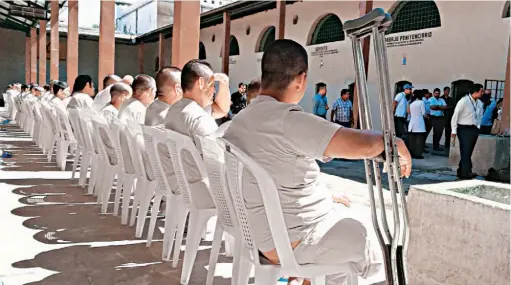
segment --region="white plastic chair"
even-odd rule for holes
[[[70,148],[76,149],[77,141],[73,133],[69,120],[68,114],[59,108],[54,108],[57,115],[58,121],[61,127],[60,128],[61,134],[60,139],[57,144],[57,165],[62,169],[60,170],[65,170],[68,152]]]
[[[124,171],[119,164],[119,158],[122,157],[119,149],[114,146],[114,136],[105,119],[100,116],[93,116],[92,121],[98,141],[101,145],[100,152],[100,158],[103,162],[104,166],[103,179],[104,184],[101,187],[98,197],[101,196],[100,202],[102,203],[101,212],[106,213],[111,194],[112,186],[117,176],[117,183],[115,199],[119,198],[122,185]],[[110,152],[106,150],[109,148],[113,150]]]
[[[122,199],[127,201],[125,218],[126,224],[128,217],[129,201],[132,192],[134,183],[134,177],[127,177],[124,164],[124,158],[122,154],[122,150],[120,144],[120,127],[122,123],[115,117],[108,117],[107,120],[110,128],[112,143],[112,145],[117,156],[117,162],[119,170],[118,177],[121,177],[117,184],[115,196],[114,209],[114,216],[118,216],[121,197],[124,187],[126,190],[126,199]],[[125,180],[130,178],[131,182],[128,182]],[[122,220],[124,217],[122,215]]]
[[[358,276],[352,270],[349,265],[329,264],[313,264],[301,265],[297,263],[287,232],[277,188],[271,177],[266,171],[247,155],[223,138],[216,140],[224,150],[227,180],[230,192],[233,199],[237,216],[241,224],[241,229],[243,237],[240,270],[240,280],[244,280],[240,284],[247,284],[252,262],[255,267],[255,285],[275,284],[280,276],[290,276],[307,278],[311,279],[313,285],[325,285],[325,275],[343,273],[347,274],[348,285],[358,285]],[[258,185],[262,198],[266,214],[268,222],[280,261],[279,265],[260,264],[259,253],[252,235],[253,229],[249,221],[243,195],[242,182],[244,172],[252,173]]]
[[[210,181],[210,192],[215,202],[217,210],[217,222],[215,230],[215,234],[211,251],[206,285],[212,285],[217,261],[221,245],[221,239],[224,232],[228,234],[225,242],[226,254],[230,246],[229,242],[231,241],[230,236],[234,241],[234,250],[233,267],[231,283],[233,285],[241,284],[242,280],[239,280],[239,273],[241,253],[241,241],[242,237],[239,229],[239,225],[231,196],[228,187],[225,172],[225,166],[223,150],[219,146],[216,141],[216,136],[204,137],[199,138],[202,149],[203,157]],[[218,130],[223,133],[223,129]]]
[[[87,151],[86,144],[81,126],[80,124],[78,111],[76,108],[67,110],[72,129],[75,137],[77,141],[77,144],[75,152],[75,156],[73,162],[72,170],[71,179],[74,180],[76,175],[78,165],[80,162],[80,167],[84,167],[88,170],[91,155]],[[85,176],[83,177],[80,176],[78,182],[80,186],[84,187],[85,183]]]
[[[53,154],[53,150],[55,146],[60,139],[61,134],[60,130],[60,126],[57,120],[56,114],[50,106],[44,103],[41,110],[46,122],[50,125],[51,129],[51,135],[48,135],[47,140],[45,144],[47,159],[48,162],[51,162]]]
[[[209,180],[204,163],[194,143],[189,137],[170,130],[166,130],[167,139],[166,144],[170,152],[172,163],[184,204],[185,208],[184,214],[190,212],[186,244],[181,277],[181,284],[188,284],[200,242],[202,234],[210,218],[216,216],[216,208],[202,209],[197,207],[192,197],[190,188],[187,177],[184,170],[182,156],[184,152],[188,152],[193,159],[203,180],[209,189]],[[178,219],[178,230],[174,250],[173,265],[177,263],[177,259],[182,238],[186,219],[186,214]]]

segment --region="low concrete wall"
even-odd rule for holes
[[[408,199],[408,206],[410,218],[410,241],[407,253],[409,284],[418,285],[497,285],[510,284],[510,214],[511,208],[509,204],[511,185],[473,180],[428,185],[411,186]]]
[[[489,168],[493,168],[496,170],[509,169],[510,163],[510,137],[501,137],[485,135],[480,135],[473,153],[472,158],[473,167],[472,171],[477,174],[483,176],[487,176]],[[459,141],[457,141],[454,147],[450,147],[449,165],[453,170],[457,170],[460,159]]]

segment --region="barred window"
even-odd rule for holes
[[[231,56],[240,55],[240,51],[238,42],[236,38],[237,37],[231,36],[230,41],[230,45],[229,56]]]
[[[206,59],[206,52],[204,44],[201,41],[199,44],[199,59],[203,60]]]
[[[272,27],[268,27],[264,32],[260,40],[257,52],[264,52],[269,45],[273,42],[275,41],[276,34],[276,30],[274,26],[270,26]]]
[[[314,31],[310,40],[309,45],[314,45],[327,43],[331,42],[342,41],[345,39],[345,36],[342,23],[338,16],[334,14],[328,14],[322,18],[314,28]]]
[[[431,28],[441,27],[441,20],[438,8],[434,1],[402,1],[392,13],[393,22],[387,33],[388,34],[419,30]]]

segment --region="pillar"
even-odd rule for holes
[[[366,37],[362,43],[362,51],[364,59],[365,75],[367,79],[368,73],[369,64],[370,42],[370,38]],[[355,83],[354,93],[353,100],[353,114],[354,128],[358,128],[359,117],[359,113],[358,98],[356,82]],[[369,1],[359,1],[359,16],[363,16],[373,10],[373,0]]]
[[[75,80],[78,75],[78,44],[79,40],[78,29],[78,0],[69,0],[68,3],[68,24],[67,47],[66,57],[67,65],[67,81],[72,91],[73,85]]]
[[[58,1],[50,1],[51,9],[51,18],[50,23],[51,27],[50,38],[50,80],[59,80],[59,19],[59,9],[60,9]]]
[[[164,60],[165,56],[164,53],[165,45],[163,32],[159,34],[158,53],[158,69],[162,69],[164,66]]]
[[[28,83],[36,83],[37,81],[37,56],[38,58],[37,51],[37,42],[38,44],[37,35],[37,29],[35,28],[31,28],[30,31],[30,50],[31,48],[30,55],[30,82]]]
[[[505,84],[504,91],[503,107],[502,112],[502,123],[504,131],[504,133],[509,134],[510,134],[510,102],[510,91],[511,93],[510,84],[510,53],[511,41],[508,45],[507,63],[506,70]]]
[[[102,85],[103,78],[109,74],[114,73],[115,67],[115,1],[101,1],[100,12],[100,24],[99,47],[98,88],[100,91],[104,88]]]
[[[181,68],[190,60],[198,58],[199,50],[200,22],[200,13],[201,9],[199,0],[192,0],[188,1],[176,0],[174,3],[173,34],[172,39],[172,65]]]
[[[144,72],[144,44],[142,41],[138,46],[138,60],[139,74],[143,74]]]
[[[29,84],[31,80],[31,55],[31,44],[30,37],[28,36],[26,37],[25,38],[25,84]]]
[[[46,83],[46,29],[46,21],[44,20],[40,20],[39,27],[39,78],[38,82],[40,86],[44,86]]]
[[[229,12],[225,11],[223,15],[223,24],[224,36],[223,40],[222,61],[222,72],[228,75],[229,74],[229,70],[230,48],[230,44],[231,34],[230,29],[231,25],[231,21]]]
[[[279,0],[278,2],[277,0],[277,9],[278,19],[276,35],[276,39],[284,39],[285,37],[285,31],[286,11],[286,1]]]

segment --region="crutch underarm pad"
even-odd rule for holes
[[[350,31],[354,31],[359,29],[373,24],[382,22],[384,20],[385,16],[385,12],[382,8],[378,8],[373,10],[365,15],[359,18],[351,20],[346,21],[343,25],[343,29],[347,32]]]

